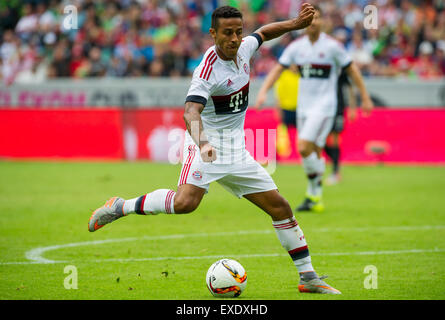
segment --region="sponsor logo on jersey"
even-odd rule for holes
[[[304,65],[298,65],[299,70],[302,77],[305,78],[318,78],[325,79],[329,78],[331,70],[331,65],[327,64],[323,65],[324,64],[306,64]]]
[[[242,112],[246,110],[248,105],[249,81],[245,86],[240,89],[239,90],[227,95],[217,96],[211,96],[215,107],[215,114],[231,114],[238,113]]]

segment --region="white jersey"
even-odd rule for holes
[[[217,159],[213,164],[228,164],[243,161],[246,156],[245,152],[244,125],[245,116],[248,105],[248,99],[250,75],[250,68],[249,63],[252,56],[261,44],[262,40],[257,33],[243,38],[237,54],[237,66],[232,60],[228,61],[223,60],[217,55],[215,46],[210,47],[206,52],[200,64],[194,71],[190,88],[187,95],[186,102],[190,101],[200,103],[205,106],[201,114],[204,131],[210,143],[217,150]]]
[[[292,42],[284,51],[279,59],[279,63],[286,67],[288,67],[293,64],[297,66],[300,72],[301,76],[299,83],[297,107],[298,116],[304,117],[309,115],[334,116],[336,112],[337,104],[337,81],[340,69],[349,66],[352,60],[341,43],[333,38],[322,32],[317,40],[313,45],[307,35],[301,37]]]

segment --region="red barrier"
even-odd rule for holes
[[[382,109],[376,108],[370,117],[366,117],[359,112],[358,117],[354,122],[350,122],[345,118],[344,130],[340,137],[341,145],[341,160],[349,162],[372,162],[381,161],[397,163],[401,162],[410,163],[445,163],[445,110],[435,109],[424,109],[420,110],[406,109]],[[254,110],[248,110],[245,128],[261,127],[266,128],[276,128],[278,116],[274,110],[264,110],[259,112]],[[282,162],[294,161],[298,160],[299,156],[296,151],[295,140],[298,135],[290,131],[291,138],[295,136],[293,140],[293,149],[289,157],[281,158]]]
[[[350,123],[346,122],[345,127],[345,131],[342,136],[343,160],[355,162],[356,161],[374,161],[379,159],[388,162],[429,162],[436,163],[445,162],[445,110],[399,110],[376,109],[371,116],[366,118],[361,115],[357,121]],[[387,148],[386,154],[379,155],[371,154],[373,144],[378,148],[380,144]]]
[[[164,109],[128,110],[122,111],[117,109],[61,110],[12,110],[2,109],[0,113],[0,157],[13,158],[53,158],[76,159],[149,159],[155,161],[179,161],[179,153],[182,149],[182,138],[184,126],[182,109]],[[404,162],[445,163],[445,110],[402,110],[376,109],[368,119],[361,115],[353,124],[346,121],[344,131],[341,136],[342,160],[350,162],[374,162],[380,160],[397,163]],[[245,123],[246,135],[246,148],[259,160],[264,160],[273,155],[271,151],[275,146],[268,139],[268,134],[276,134],[278,119],[275,110],[269,109],[260,111],[248,110]],[[294,149],[289,157],[279,159],[283,161],[297,161],[299,157]]]
[[[123,159],[123,148],[121,122],[121,112],[116,109],[100,110],[96,109],[84,110],[0,110],[0,157],[15,158],[69,158],[77,159],[81,158],[90,159]]]
[[[182,144],[185,127],[183,119],[183,111],[178,109],[158,109],[156,110],[126,110],[122,112],[123,118],[122,124],[123,128],[123,142],[125,153],[125,158],[129,160],[144,159],[149,159],[155,161],[165,162],[169,161],[168,156],[170,149],[176,145],[178,151],[182,151]]]

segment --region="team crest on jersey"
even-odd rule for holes
[[[197,170],[192,173],[193,178],[197,180],[201,180],[202,178],[202,173],[199,171]]]
[[[249,68],[246,62],[245,64],[244,62],[244,66],[243,67],[246,74],[249,74]]]

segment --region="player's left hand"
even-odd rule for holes
[[[265,102],[267,98],[267,93],[266,93],[261,90],[260,91],[259,93],[258,93],[256,101],[254,107],[256,110],[260,110]]]
[[[365,116],[370,116],[371,113],[374,107],[374,105],[372,101],[368,96],[367,98],[362,100],[362,111]]]
[[[308,3],[304,3],[301,8],[299,15],[295,20],[296,29],[295,30],[303,29],[311,25],[315,11],[314,7]]]

